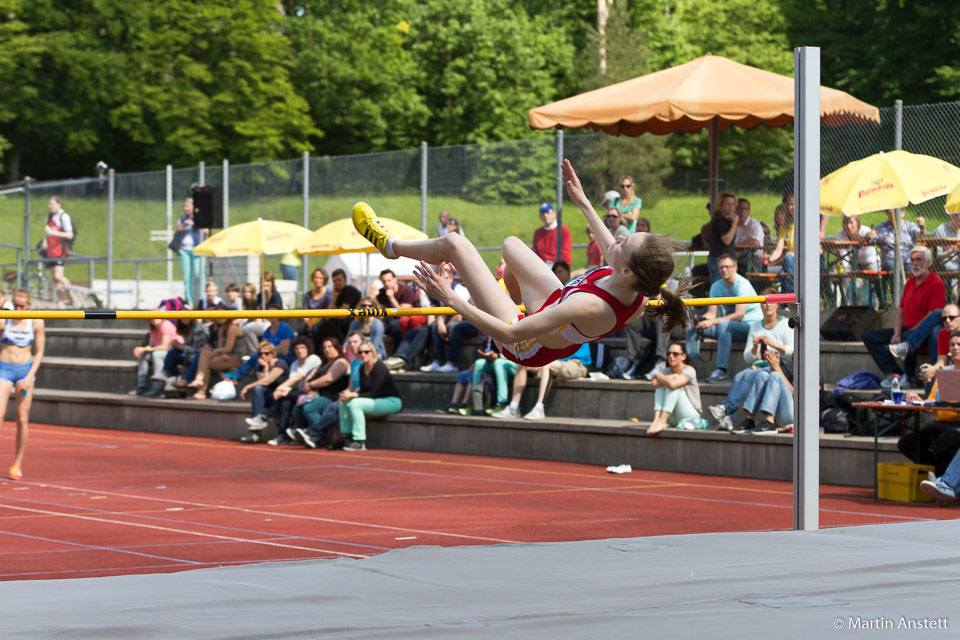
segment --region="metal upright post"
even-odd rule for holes
[[[428,174],[428,145],[426,141],[422,141],[421,144],[421,231],[426,234],[427,232],[427,196]]]
[[[112,308],[112,287],[113,265],[113,246],[114,224],[114,205],[115,183],[115,171],[112,167],[108,172],[108,228],[107,251],[107,285],[106,302],[107,308]]]
[[[205,165],[204,161],[200,161],[198,165],[198,171],[199,175],[198,177],[198,181],[200,185],[205,185]]]
[[[903,213],[902,209],[897,209],[894,218],[894,254],[895,258],[894,265],[893,303],[895,308],[899,307],[901,295],[905,280],[905,275],[903,270],[902,249],[901,244],[902,240],[900,230],[903,223]],[[895,112],[894,150],[902,150],[902,109],[903,105],[902,100],[897,99],[894,106]]]
[[[562,172],[563,154],[563,132],[561,128],[557,127],[555,136],[557,180],[556,199],[557,228],[556,233],[556,261],[562,261],[562,251],[563,241],[562,230],[563,224],[562,207],[564,188],[564,184]]]
[[[223,228],[229,228],[229,223],[229,159],[223,159],[222,164],[222,198]]]
[[[814,530],[819,528],[819,330],[820,324],[819,219],[820,140],[820,49],[816,47],[800,47],[795,49],[795,119],[794,178],[796,201],[796,254],[795,279],[799,326],[795,327],[794,380],[795,433],[793,441],[794,529]]]
[[[25,209],[24,214],[24,267],[26,270],[31,258],[31,244],[30,221],[31,199],[31,178],[28,176],[24,178],[24,205]],[[18,269],[18,287],[22,287],[25,280],[22,273]]]
[[[309,213],[309,185],[310,155],[308,151],[303,151],[303,179],[302,208],[302,226],[309,229],[310,228]],[[301,258],[300,292],[304,294],[307,290],[307,279],[308,257],[304,254]]]
[[[172,290],[172,275],[173,271],[172,264],[173,253],[169,248],[169,243],[172,239],[173,235],[172,214],[173,199],[172,188],[172,165],[167,164],[166,167],[166,226],[168,247],[166,252],[167,260],[166,266],[168,287],[168,291]]]

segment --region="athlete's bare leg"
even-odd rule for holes
[[[462,281],[469,291],[475,305],[480,309],[506,322],[516,321],[518,309],[505,291],[501,288],[493,274],[471,242],[458,234],[449,234],[443,237],[417,241],[394,240],[392,247],[397,255],[436,264],[443,262],[452,262],[456,264]]]
[[[547,265],[521,240],[513,236],[506,238],[503,244],[502,253],[506,265],[504,269],[504,282],[514,282],[519,288],[519,292],[528,313],[536,312],[554,291],[562,287],[562,283]]]
[[[28,390],[26,396],[18,389],[16,395],[16,426],[17,430],[15,444],[15,450],[14,465],[20,467],[24,456],[28,437],[29,414],[32,403],[33,395],[32,389]]]

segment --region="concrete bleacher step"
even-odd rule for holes
[[[705,431],[666,430],[656,437],[645,437],[647,423],[636,423],[617,419],[549,418],[541,421],[503,420],[486,417],[467,417],[406,409],[401,413],[368,422],[368,445],[373,449],[382,448],[566,461],[604,466],[627,463],[635,468],[717,475],[786,480],[791,478],[793,437],[787,434],[761,435]],[[249,403],[140,398],[101,392],[73,392],[65,395],[60,389],[36,389],[31,421],[69,426],[153,432],[236,440],[248,431],[244,418],[249,416]],[[820,478],[822,483],[872,487],[873,477],[873,439],[862,437],[847,437],[829,434],[820,436]],[[880,461],[901,460],[893,438],[880,439]],[[14,413],[12,402],[6,419]]]
[[[136,328],[82,328],[47,326],[45,330],[46,344],[46,355],[64,358],[115,359],[132,358],[133,349],[142,344],[147,331],[146,327]]]

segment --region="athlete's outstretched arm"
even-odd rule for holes
[[[563,175],[568,195],[572,202],[578,206],[585,216],[587,222],[595,236],[599,247],[603,253],[605,260],[607,250],[615,241],[614,237],[598,214],[585,194],[580,181],[572,165],[568,159],[564,159],[562,166]]]

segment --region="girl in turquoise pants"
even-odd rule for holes
[[[366,451],[366,416],[378,417],[399,412],[402,408],[402,402],[392,377],[384,364],[378,360],[377,351],[368,339],[360,344],[357,354],[362,364],[359,370],[359,386],[356,390],[350,389],[341,392],[339,409],[340,431],[344,436],[351,437],[352,441],[344,446],[345,451]]]

